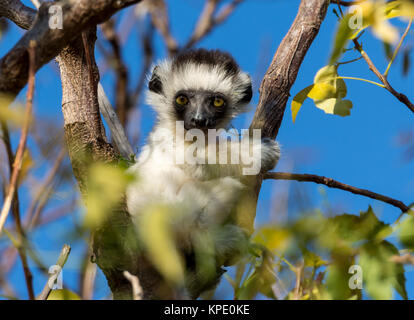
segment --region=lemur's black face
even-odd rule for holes
[[[177,114],[177,119],[184,121],[184,128],[188,130],[196,128],[199,129],[204,130],[217,128],[226,117],[228,102],[225,95],[217,92],[194,90],[180,90],[175,96],[173,104]]]
[[[252,85],[250,77],[241,70],[230,54],[215,50],[196,49],[186,51],[180,54],[171,61],[164,62],[154,68],[149,84],[148,103],[153,105],[158,113],[160,121],[172,122],[183,121],[185,129],[189,130],[195,128],[203,130],[227,128],[229,121],[243,111],[252,98]]]

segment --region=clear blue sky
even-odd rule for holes
[[[403,161],[403,148],[396,144],[398,134],[413,127],[414,121],[413,114],[386,91],[367,83],[347,80],[349,98],[354,104],[351,115],[345,118],[329,115],[314,107],[312,100],[306,101],[299,113],[295,125],[292,121],[289,104],[277,140],[282,144],[282,158],[276,170],[324,175],[355,186],[372,190],[409,203],[414,202],[414,161],[408,162]],[[261,79],[277,47],[288,29],[296,14],[299,1],[287,0],[245,0],[229,19],[201,42],[199,46],[229,51],[236,59],[244,70],[250,73],[256,81],[252,106],[256,105],[258,98],[257,90]],[[272,196],[301,190],[307,194],[310,207],[320,207],[326,205],[326,199],[335,212],[357,213],[371,205],[379,217],[387,222],[393,222],[400,213],[398,209],[383,203],[337,190],[325,188],[326,198],[321,195],[318,185],[268,181],[264,183],[258,208],[257,225],[268,222],[271,217]],[[331,7],[319,34],[307,55],[300,70],[298,78],[291,91],[292,96],[305,87],[311,84],[316,71],[327,64],[337,19]],[[56,62],[51,62],[37,73],[35,113],[56,123],[63,123],[61,111],[61,88]],[[72,218],[66,218],[36,231],[33,237],[36,247],[48,263],[53,264],[63,243],[67,242],[72,225]],[[181,44],[188,38],[203,4],[203,0],[169,0],[172,31]],[[130,36],[122,54],[134,79],[141,69],[141,48],[135,43],[138,34],[135,30]],[[401,74],[401,59],[397,59],[388,78],[395,88],[413,98],[414,70],[404,79]],[[74,250],[65,268],[64,283],[69,287],[77,288],[76,268],[78,269],[83,247],[73,242]],[[382,45],[368,33],[363,38],[364,47],[381,71],[387,66]],[[376,80],[363,61],[340,67],[340,75],[360,77]],[[13,26],[10,32],[0,41],[0,55],[4,54],[16,43],[24,32]],[[153,124],[154,113],[144,104],[141,108],[142,135],[141,146]],[[14,283],[19,283],[16,289],[24,298],[26,294],[21,268],[19,263],[13,273]],[[407,268],[407,286],[410,299],[414,298],[414,269]],[[97,283],[98,288],[96,298],[102,298],[109,292],[104,279],[100,273]],[[113,74],[107,72],[103,76],[102,82],[111,99],[112,93]],[[235,121],[236,128],[247,128],[254,110]],[[35,272],[35,291],[39,292],[45,281],[44,277]],[[157,57],[164,58],[164,47],[158,35],[156,41]],[[289,215],[295,215],[295,203],[290,203]],[[27,206],[22,193],[23,209]],[[103,61],[98,52],[97,57],[98,63]],[[18,97],[23,100],[25,91]]]

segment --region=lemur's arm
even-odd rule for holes
[[[216,165],[209,166],[210,168],[210,173],[212,177],[238,176],[247,175],[254,175],[272,170],[276,165],[280,157],[280,149],[277,142],[268,138],[252,140],[245,144],[239,141],[226,141],[227,147],[222,155],[217,149],[216,158]],[[238,149],[238,153],[234,151]]]

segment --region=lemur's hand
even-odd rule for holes
[[[279,145],[276,141],[269,138],[264,138],[262,139],[261,150],[261,173],[264,173],[268,171],[273,169],[276,165],[280,157],[280,150]]]

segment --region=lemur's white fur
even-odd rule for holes
[[[175,161],[176,152],[183,152],[177,148],[187,148],[189,142],[177,143],[175,134],[176,116],[173,104],[176,93],[181,90],[207,90],[221,93],[226,97],[230,111],[223,122],[217,124],[217,128],[226,128],[231,119],[244,110],[245,104],[238,103],[246,86],[251,84],[250,77],[245,73],[240,71],[234,76],[228,77],[220,66],[214,66],[197,63],[189,63],[173,70],[173,63],[168,60],[159,64],[156,70],[162,84],[163,94],[148,91],[147,101],[157,112],[158,120],[152,132],[151,132],[138,160],[129,170],[137,176],[137,181],[127,189],[127,203],[129,212],[138,219],[149,206],[164,204],[177,213],[172,222],[177,227],[182,247],[191,247],[191,238],[194,230],[212,229],[223,224],[228,218],[234,209],[244,187],[240,179],[239,170],[233,170],[212,174],[209,170],[209,165],[193,164],[177,165]],[[268,141],[260,145],[262,151],[260,155],[262,163],[275,165],[279,157],[279,148],[276,142]],[[216,253],[225,255],[227,250],[241,242],[239,237],[243,231],[234,226],[235,232],[228,238],[217,240],[216,245]],[[173,149],[168,148],[171,144],[175,145]]]

